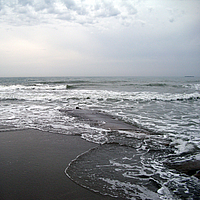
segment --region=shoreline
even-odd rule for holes
[[[108,200],[115,199],[108,196],[103,196],[98,193],[95,193],[78,185],[68,178],[65,172],[65,170],[71,161],[84,152],[99,145],[83,140],[80,136],[56,134],[41,131],[33,129],[27,129],[23,130],[0,131],[0,172],[1,170],[0,179],[0,199],[4,200],[27,199],[40,199],[73,200],[77,199],[98,200],[103,199]]]

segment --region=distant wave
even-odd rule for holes
[[[150,84],[145,84],[145,86],[149,86],[152,87],[150,86],[157,87],[162,87],[169,86],[167,84],[163,83],[148,83]]]
[[[37,84],[52,85],[57,84],[55,85],[60,84],[73,84],[86,83],[90,83],[90,81],[76,80],[65,80],[63,81],[44,81],[36,82]]]
[[[187,101],[194,100],[199,100],[200,98],[200,96],[196,96],[198,97],[193,97],[183,98],[179,98],[175,99],[178,101],[182,101],[187,100],[185,101],[189,100]]]
[[[66,89],[74,89],[78,87],[74,85],[71,85],[67,84],[66,87]]]
[[[153,101],[163,101],[167,102],[172,101],[196,101],[200,99],[200,96],[196,96],[198,97],[193,97],[183,98],[185,97],[179,98],[170,98],[172,99],[166,98],[167,99],[162,98],[158,98],[144,99],[137,99],[135,100],[140,102],[143,101],[143,102],[148,101],[146,102]],[[127,100],[126,98],[125,101]]]
[[[0,102],[7,101],[25,101],[25,99],[11,98],[0,98]]]
[[[153,83],[143,84],[145,83],[137,84],[139,83],[135,84],[137,83],[133,84],[135,83],[131,83],[129,84],[125,84],[122,86],[128,86],[132,87],[130,86],[135,87],[170,87],[179,88],[183,88],[186,86],[179,84],[180,85],[176,85],[174,84],[175,85],[163,83]]]
[[[191,97],[182,97],[167,99],[168,98],[164,99],[160,98],[161,99],[157,98],[153,98],[149,100],[153,101],[167,101],[165,102],[172,101],[195,101],[200,99],[200,96],[195,96],[197,97],[193,96],[189,96]]]

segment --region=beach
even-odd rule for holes
[[[199,121],[200,111],[200,77],[69,77],[32,77],[16,78],[0,78],[0,195],[0,199],[81,199],[109,199],[113,196],[122,199],[199,199],[200,189],[200,125]]]
[[[0,132],[0,187],[0,199],[3,200],[30,199],[28,200],[35,199],[61,200],[68,199],[66,200],[74,199],[92,199],[112,199],[111,197],[105,196],[95,193],[83,188],[76,184],[67,177],[65,173],[65,170],[69,163],[80,154],[98,145],[85,141],[79,136],[74,136],[50,133],[48,132],[44,132],[32,129],[25,130],[11,131]]]

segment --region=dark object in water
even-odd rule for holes
[[[198,160],[192,160],[190,161],[182,162],[171,164],[170,163],[169,167],[177,170],[190,176],[194,176],[200,179],[200,161]]]
[[[72,89],[74,87],[70,85],[66,85],[66,89]]]

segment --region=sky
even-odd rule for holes
[[[0,0],[0,77],[49,76],[182,76],[189,75],[200,76],[200,0],[87,0]]]

